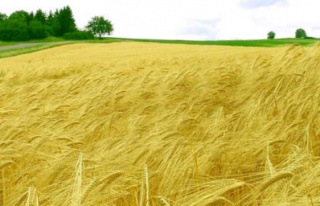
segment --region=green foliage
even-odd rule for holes
[[[35,16],[33,12],[29,13],[25,11],[20,10],[13,13],[7,19],[3,20],[0,26],[0,40],[9,41],[23,41],[33,39],[41,39],[47,37],[46,26],[45,27],[46,21],[46,17],[45,13],[40,10],[37,11]]]
[[[57,32],[60,28],[60,24],[57,19],[58,18],[55,18],[58,11],[55,12],[55,14],[50,11],[46,21],[46,30],[49,36],[57,36],[56,34]]]
[[[9,16],[9,20],[16,20],[22,22],[28,22],[29,17],[29,13],[25,11],[21,10],[19,11],[14,12]]]
[[[53,27],[52,28],[54,32],[55,36],[61,37],[66,33],[77,31],[75,21],[71,8],[68,6],[60,10],[57,10],[54,15]]]
[[[76,32],[72,32],[66,33],[64,34],[63,38],[67,40],[85,40],[92,39],[94,38],[94,34],[93,36],[92,32],[88,31],[74,31]]]
[[[227,40],[207,41],[185,40],[170,40],[148,39],[138,39],[116,38],[107,38],[103,41],[106,42],[120,42],[124,41],[126,42],[130,41],[137,42],[152,42],[156,43],[175,44],[199,45],[217,45],[236,46],[247,47],[245,46],[252,47],[272,47],[288,45],[297,44],[305,46],[314,44],[315,43],[319,41],[316,39],[296,39],[292,38],[276,39],[272,41],[266,39],[260,40]]]
[[[35,20],[35,16],[33,12],[30,12],[28,16],[28,22],[32,22],[30,21]]]
[[[45,25],[38,20],[34,19],[36,20],[32,20],[29,24],[29,32],[31,39],[42,39],[47,37],[47,34]]]
[[[50,35],[51,36],[62,37],[65,33],[76,32],[77,30],[74,17],[73,16],[71,8],[68,6],[56,11],[53,14],[50,10],[48,17],[45,12],[40,9],[38,9],[35,13],[31,12],[29,13],[25,11],[17,11],[13,13],[8,17],[4,14],[0,14],[0,40],[9,41],[17,41],[33,39],[41,39],[45,38]],[[89,39],[89,36],[85,37]]]
[[[276,32],[270,31],[268,34],[268,39],[272,39],[271,40],[275,39],[276,34],[274,33]]]
[[[35,16],[34,14],[34,19],[40,22],[41,24],[45,25],[47,20],[45,12],[43,12],[43,11],[39,9],[38,11],[37,9]]]
[[[113,26],[111,22],[111,21],[108,20],[101,16],[94,16],[91,21],[89,21],[88,25],[85,27],[89,30],[95,35],[98,35],[101,40],[102,36],[102,35],[106,34],[110,35],[113,31]]]
[[[10,18],[7,20],[3,21],[0,25],[0,39],[6,41],[22,41],[29,40],[30,38],[29,32],[28,30],[28,26],[27,22],[21,21],[20,22],[19,18]]]
[[[6,20],[8,19],[6,18],[8,18],[6,14],[2,13],[0,13],[0,23]]]
[[[303,39],[318,39],[315,37],[311,37],[307,36]]]
[[[307,36],[307,35],[304,29],[300,28],[296,30],[295,34],[295,38],[305,39]]]

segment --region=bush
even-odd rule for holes
[[[315,37],[311,37],[307,36],[303,39],[318,39]]]
[[[26,22],[22,22],[17,20],[4,20],[0,25],[0,40],[5,41],[22,41],[29,40],[30,38],[29,32],[28,30],[28,26]]]
[[[48,36],[47,34],[45,25],[43,25],[40,21],[36,20],[32,20],[29,24],[29,33],[31,38],[34,39],[42,39],[47,37]]]
[[[63,36],[64,39],[69,40],[81,40],[92,39],[94,38],[94,34],[93,36],[92,32],[88,31],[77,31],[73,32],[65,33]]]

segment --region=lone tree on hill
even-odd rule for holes
[[[307,35],[304,29],[300,28],[296,30],[295,34],[295,38],[299,38],[303,39],[307,37]]]
[[[268,39],[275,39],[276,34],[274,33],[276,32],[270,31],[268,34]]]
[[[89,21],[87,26],[85,27],[95,35],[98,35],[100,39],[102,39],[102,35],[106,34],[110,35],[111,34],[113,30],[113,26],[111,22],[111,21],[108,20],[101,16],[94,16],[91,21]]]

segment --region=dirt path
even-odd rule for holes
[[[4,46],[0,46],[0,50],[7,50],[20,48],[29,47],[35,46],[43,44],[44,43],[23,43],[21,44],[14,45]]]
[[[52,44],[50,45],[57,44],[55,45],[62,44],[66,44],[66,42],[62,42],[63,41],[59,42],[53,42],[37,43],[22,43],[14,45],[2,46],[0,46],[0,51],[6,50],[17,49],[22,48],[31,47],[39,45],[43,45],[48,44],[46,45]]]

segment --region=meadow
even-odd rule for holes
[[[147,43],[140,42],[119,42],[108,44],[74,44],[61,46],[22,55],[0,59],[0,205],[51,205],[92,206],[97,205],[120,206],[174,206],[255,205],[259,206],[276,205],[320,205],[320,165],[319,157],[320,153],[320,80],[320,43],[307,47],[296,45],[269,48]]]
[[[308,39],[286,38],[270,40],[263,39],[245,40],[181,40],[175,40],[153,39],[143,39],[121,38],[116,38],[110,37],[101,39],[85,40],[66,40],[62,38],[54,37],[49,37],[44,39],[38,40],[32,40],[20,42],[14,41],[10,42],[6,42],[0,41],[0,57],[1,58],[20,55],[42,50],[58,46],[77,43],[105,43],[128,42],[134,42],[172,44],[195,45],[215,45],[226,46],[249,47],[269,47],[288,46],[293,44],[297,44],[303,46],[309,46],[319,42],[319,39],[314,38],[312,39]],[[4,46],[16,46],[23,44],[34,44],[34,46],[21,46],[21,48],[3,49],[1,47]]]

